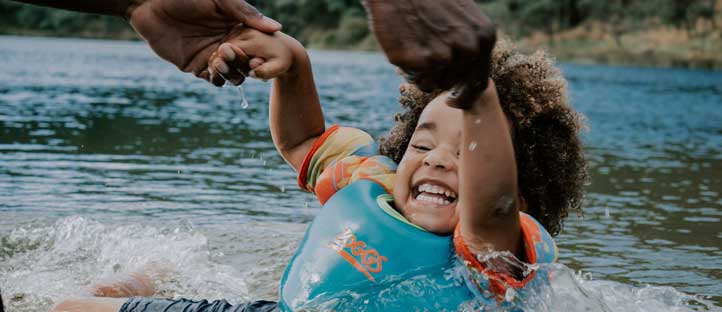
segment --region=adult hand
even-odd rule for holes
[[[480,10],[473,0],[413,0],[399,1],[377,0],[363,0],[370,17],[370,26],[389,61],[401,69],[409,82],[416,84],[421,90],[428,91],[435,89],[450,89],[455,86],[457,101],[470,104],[485,89],[489,73],[490,55],[496,41],[496,33],[494,25]],[[459,108],[467,104],[457,104]]]
[[[281,24],[261,14],[252,6],[242,0],[140,0],[138,5],[129,9],[128,17],[131,25],[149,44],[154,51],[162,58],[174,64],[184,72],[191,72],[198,77],[212,82],[218,86],[223,85],[224,80],[219,77],[212,77],[208,69],[208,61],[211,55],[227,37],[234,27],[241,23],[246,26],[265,32],[273,32],[281,30]]]

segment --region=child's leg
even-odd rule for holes
[[[94,296],[101,297],[111,297],[118,298],[140,296],[152,296],[155,292],[153,283],[150,277],[144,273],[134,272],[129,274],[120,276],[116,276],[111,280],[98,283],[92,287],[92,292]]]
[[[62,302],[54,307],[50,312],[118,312],[126,301],[128,299],[122,298],[110,298],[88,297],[86,298],[79,298],[69,299]]]
[[[93,296],[102,297],[129,298],[130,297],[149,297],[155,295],[155,283],[166,279],[172,274],[172,270],[170,266],[166,264],[153,262],[146,265],[140,270],[129,273],[117,274],[109,278],[100,281],[94,284],[91,288],[91,292]]]
[[[130,298],[122,307],[118,312],[157,312],[161,311],[166,312],[273,312],[279,311],[277,303],[268,301],[258,301],[242,304],[232,305],[225,300],[217,300],[213,301],[201,300],[175,299],[137,298]]]

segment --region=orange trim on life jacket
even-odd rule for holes
[[[532,271],[527,277],[522,280],[518,280],[507,274],[496,272],[486,268],[473,254],[468,248],[463,239],[460,232],[460,226],[458,223],[454,232],[453,242],[458,255],[472,267],[485,275],[489,278],[491,291],[498,296],[502,296],[506,293],[506,288],[505,284],[518,289],[523,287],[527,284],[535,277],[536,271]],[[535,227],[538,232],[538,227],[532,220],[524,220],[530,217],[520,213],[521,234],[525,248],[525,258],[528,263],[533,264],[537,262],[537,257],[533,242],[534,233],[533,232]],[[534,223],[531,227],[529,223]]]

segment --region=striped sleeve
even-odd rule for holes
[[[360,156],[365,157],[377,154],[377,147],[372,137],[367,133],[361,130],[353,128],[334,125],[326,130],[314,143],[311,149],[305,157],[298,176],[298,184],[304,190],[314,192],[319,177],[327,167],[339,160],[351,156]]]

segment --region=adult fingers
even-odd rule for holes
[[[223,0],[218,2],[222,13],[249,27],[256,29],[260,31],[270,33],[280,31],[282,27],[282,25],[276,21],[263,15],[253,6],[242,0]]]
[[[477,56],[481,53],[488,53],[493,47],[496,40],[496,28],[494,24],[477,6],[474,1],[467,0],[463,0],[453,6],[448,6],[448,10],[459,10],[457,15],[462,17],[455,19],[455,25],[451,41],[453,43],[456,55],[463,57],[470,57]]]
[[[206,81],[210,81],[210,73],[208,69],[205,69],[199,73],[195,74],[197,78],[198,78],[202,79]]]
[[[469,109],[482,93],[486,92],[490,84],[490,79],[488,79],[486,74],[479,70],[475,70],[467,77],[466,81],[464,81],[452,88],[447,101],[447,105],[461,109]]]
[[[213,52],[207,60],[207,65],[206,70],[208,73],[208,81],[212,84],[216,86],[221,86],[225,83],[225,79],[223,79],[219,73],[218,69],[213,65],[215,61],[219,59],[218,52]]]
[[[245,81],[245,77],[241,75],[236,78],[229,78],[228,82],[229,81],[232,84],[236,86],[240,85]]]

